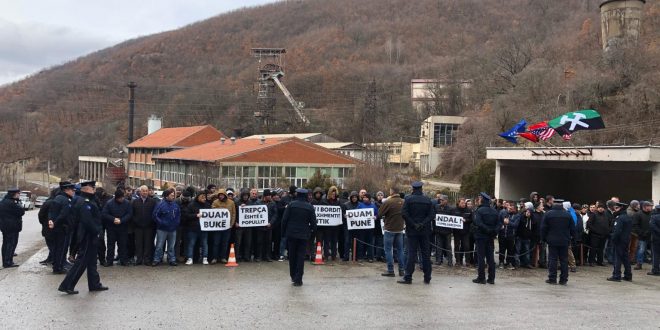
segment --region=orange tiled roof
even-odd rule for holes
[[[232,162],[279,163],[299,163],[328,164],[358,164],[362,161],[341,154],[295,137],[283,139],[266,139],[263,145],[259,139],[237,139],[234,145],[228,138],[224,143],[216,141],[184,149],[174,151],[154,156],[154,159],[185,160],[205,162],[220,162],[225,163]]]
[[[180,127],[167,128],[163,128],[153,133],[143,137],[135,141],[128,145],[129,148],[177,148],[190,147],[218,140],[222,137],[225,137],[223,133],[219,131],[209,124],[202,126]]]

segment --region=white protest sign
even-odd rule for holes
[[[268,211],[266,205],[249,205],[245,206],[239,206],[239,227],[253,227],[268,226]]]
[[[336,226],[342,224],[342,219],[341,208],[340,206],[318,205],[314,205],[317,222],[317,226]]]
[[[360,209],[348,210],[346,211],[347,225],[347,230],[366,229],[371,229],[375,228],[374,215],[374,210],[370,208],[368,209]]]
[[[459,216],[453,216],[441,214],[437,214],[436,217],[436,226],[440,227],[444,227],[456,229],[463,229],[463,218]]]
[[[215,209],[201,209],[200,212],[201,216],[199,219],[201,231],[221,231],[228,230],[230,226],[231,219],[229,210],[221,208]]]

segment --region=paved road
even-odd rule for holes
[[[582,268],[570,277],[568,286],[549,286],[543,282],[545,274],[543,270],[498,271],[497,285],[475,285],[469,281],[474,277],[474,269],[437,267],[431,285],[422,284],[420,274],[415,273],[413,286],[396,285],[395,279],[380,277],[384,264],[361,264],[339,263],[321,266],[306,265],[304,287],[296,288],[289,285],[287,262],[261,263],[244,263],[235,269],[214,265],[100,268],[102,282],[110,287],[110,291],[99,293],[87,293],[85,275],[78,286],[80,295],[68,296],[55,291],[63,276],[49,275],[50,269],[37,264],[47,253],[39,241],[33,248],[21,240],[22,251],[37,251],[26,260],[23,252],[19,258],[23,262],[20,268],[0,270],[0,304],[3,329],[70,328],[136,328],[153,329],[258,328],[280,329],[339,328],[397,329],[406,328],[525,328],[597,328],[658,329],[660,316],[660,278],[647,276],[635,270],[633,283],[613,283],[604,281],[611,269],[603,267]],[[26,238],[38,237],[38,232],[21,234]]]

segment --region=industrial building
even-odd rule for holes
[[[622,201],[652,199],[660,202],[660,146],[590,146],[586,147],[546,148],[487,148],[487,158],[496,160],[495,187],[495,197],[515,200],[529,196],[530,192],[535,191],[543,195],[550,194],[570,201],[584,203],[608,199],[613,196],[620,197]]]

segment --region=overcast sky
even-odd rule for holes
[[[0,0],[0,85],[21,79],[44,68],[61,64],[94,51],[108,47],[128,39],[174,29],[239,8],[264,4],[276,0],[141,0],[114,0],[110,1],[90,0]]]

